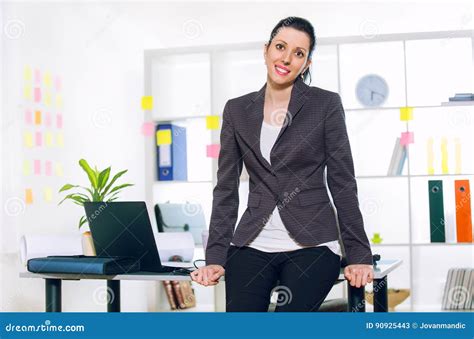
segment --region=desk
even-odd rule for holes
[[[63,280],[81,280],[85,279],[98,280],[106,280],[108,289],[112,292],[107,294],[107,312],[120,312],[120,280],[148,281],[181,280],[192,281],[188,275],[171,275],[167,273],[138,272],[134,273],[117,275],[97,275],[75,274],[32,273],[27,271],[20,273],[20,278],[41,278],[45,280],[45,312],[61,312],[62,300],[62,296],[61,289]],[[374,297],[374,312],[388,312],[388,289],[387,280],[388,274],[394,270],[402,264],[402,260],[379,260],[374,269],[374,279],[373,283]],[[347,281],[349,312],[365,312],[365,287],[358,288],[351,286]],[[345,281],[342,267],[338,281]],[[225,281],[224,275],[219,281]]]

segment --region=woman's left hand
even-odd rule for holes
[[[364,264],[352,264],[354,265],[349,265],[344,268],[344,274],[345,278],[349,281],[351,286],[354,286],[358,288],[372,282],[374,277],[373,266]]]

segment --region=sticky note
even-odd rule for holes
[[[433,175],[435,171],[434,170],[434,156],[433,139],[434,138],[430,137],[427,142],[427,170],[429,175]]]
[[[51,87],[52,82],[52,78],[50,73],[49,72],[45,72],[44,75],[44,83],[46,87]]]
[[[441,160],[442,170],[442,174],[449,174],[448,161],[448,155],[447,138],[445,137],[443,137],[441,141]]]
[[[143,96],[142,99],[141,105],[143,110],[152,110],[153,108],[153,97],[151,96]]]
[[[44,196],[44,200],[47,202],[51,202],[52,200],[52,189],[49,187],[45,187],[43,191]]]
[[[56,97],[56,107],[58,108],[62,108],[63,104],[62,96],[59,93]]]
[[[42,146],[42,132],[38,131],[39,132],[35,132],[35,145],[38,146]]]
[[[42,121],[42,118],[41,111],[35,111],[35,125],[40,125]]]
[[[35,84],[38,84],[38,86],[41,82],[41,74],[39,70],[37,69],[35,69],[34,77],[35,79]]]
[[[62,133],[58,133],[57,135],[56,142],[57,140],[57,144],[59,147],[63,147],[64,145],[63,135]]]
[[[33,136],[31,132],[25,132],[24,135],[24,145],[27,147],[33,147]]]
[[[62,85],[61,77],[57,76],[55,79],[55,87],[56,91],[61,91]]]
[[[146,122],[144,123],[143,123],[141,131],[144,136],[152,136],[154,132],[155,128],[155,126],[153,122]]]
[[[400,144],[404,146],[408,145],[409,144],[414,143],[414,133],[412,132],[403,132],[401,135],[401,137]]]
[[[23,173],[26,177],[27,176],[31,175],[31,164],[30,160],[24,160],[23,163]]]
[[[33,193],[31,188],[27,188],[26,190],[25,188],[25,203],[28,204],[32,204],[33,202]]]
[[[51,176],[52,174],[52,162],[48,160],[48,161],[45,162],[45,172],[46,176]]]
[[[32,98],[32,87],[29,85],[25,85],[24,90],[24,98],[28,100],[31,100]]]
[[[400,120],[402,121],[406,121],[413,120],[413,107],[401,107],[400,110]]]
[[[34,164],[33,169],[34,167],[34,174],[36,175],[40,175],[41,173],[41,164],[40,160],[36,159],[35,161],[34,159]]]
[[[54,166],[54,171],[56,176],[58,176],[62,177],[63,175],[63,168],[61,163],[57,162],[56,162]]]
[[[45,112],[45,126],[47,127],[51,127],[52,122],[51,113],[47,112],[46,114]]]
[[[212,145],[207,145],[206,148],[207,153],[206,156],[210,158],[218,158],[220,150],[220,145],[218,144],[210,144]]]
[[[163,145],[167,145],[171,144],[172,139],[171,138],[171,130],[169,129],[166,129],[162,130],[158,130],[156,133],[157,144],[158,146]]]
[[[206,116],[206,128],[210,130],[214,130],[219,128],[219,116],[215,115],[209,115],[211,116]]]
[[[54,146],[53,145],[53,134],[50,132],[46,132],[45,135],[45,146],[50,147]]]
[[[29,125],[31,125],[33,122],[32,114],[31,110],[27,109],[26,111],[25,109],[25,123]]]
[[[34,90],[34,101],[37,103],[41,102],[41,88],[37,87],[35,87]]]
[[[31,81],[32,79],[32,70],[30,66],[25,66],[24,69],[24,80],[27,81]]]
[[[45,91],[44,96],[44,102],[46,106],[51,106],[52,101],[52,97],[50,92],[49,91]]]
[[[56,117],[56,127],[60,129],[61,127],[62,129],[63,123],[62,115],[61,114],[57,114]]]

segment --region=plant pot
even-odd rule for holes
[[[82,242],[83,254],[87,256],[96,256],[96,253],[93,241],[92,236],[90,231],[85,231],[87,232],[82,233]]]

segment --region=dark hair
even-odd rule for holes
[[[279,21],[272,31],[268,42],[267,49],[270,45],[273,39],[283,27],[290,27],[303,32],[309,36],[310,42],[310,46],[308,54],[308,59],[310,59],[312,55],[314,49],[316,45],[316,38],[312,24],[307,20],[303,18],[299,17],[295,17],[291,16],[293,17],[288,17]],[[311,76],[309,66],[303,74],[303,79],[305,82],[309,75],[310,78],[310,84],[311,82]]]

